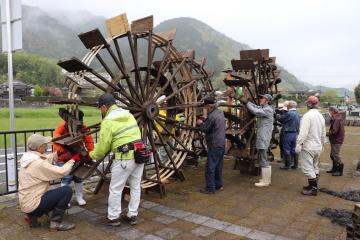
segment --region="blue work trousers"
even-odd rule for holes
[[[282,140],[283,148],[283,153],[286,155],[293,156],[297,153],[295,153],[296,143],[297,133],[295,132],[284,132],[283,135],[283,142]]]
[[[64,186],[45,192],[41,199],[39,206],[32,212],[27,214],[29,215],[39,217],[50,212],[51,211],[55,208],[65,210],[67,207],[69,202],[70,202],[72,195],[72,191],[71,187],[67,186]]]
[[[225,148],[214,148],[208,149],[208,158],[206,164],[205,172],[206,184],[206,190],[210,192],[215,192],[215,190],[221,188],[223,185],[222,175],[224,156]]]

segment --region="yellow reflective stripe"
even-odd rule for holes
[[[135,124],[133,125],[132,125],[123,129],[119,131],[114,134],[113,133],[113,137],[117,136],[127,131],[136,127],[139,127],[137,126],[139,125]]]

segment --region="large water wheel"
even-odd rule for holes
[[[156,187],[163,196],[164,192],[163,183],[173,174],[183,180],[183,176],[179,168],[188,156],[195,156],[203,148],[201,138],[195,129],[196,125],[196,116],[202,113],[201,102],[206,95],[214,93],[209,79],[213,74],[204,69],[205,59],[195,59],[195,50],[179,51],[172,45],[177,30],[153,33],[153,16],[133,21],[129,26],[127,16],[123,14],[105,21],[110,35],[107,40],[98,29],[79,34],[79,38],[89,51],[81,60],[75,57],[68,60],[58,62],[58,64],[69,73],[66,82],[69,87],[68,99],[58,102],[77,106],[69,108],[76,110],[78,105],[96,105],[81,97],[82,86],[86,83],[91,85],[102,92],[112,93],[121,107],[130,111],[136,119],[141,129],[143,140],[151,147],[153,154],[153,160],[145,166],[143,175],[142,188],[148,189]],[[83,172],[83,176],[88,177],[96,169],[104,181],[108,168],[101,172],[92,165],[89,170]]]
[[[230,143],[227,154],[232,155],[235,159],[235,169],[239,169],[241,173],[258,175],[261,171],[257,161],[257,157],[255,145],[256,129],[256,118],[237,100],[242,96],[244,96],[254,103],[259,104],[259,99],[262,94],[271,94],[273,97],[273,106],[278,107],[278,100],[281,96],[278,92],[278,84],[282,81],[279,77],[280,72],[275,64],[276,57],[269,57],[269,49],[258,49],[256,50],[248,50],[240,51],[240,60],[231,60],[232,69],[226,70],[227,75],[223,82],[228,86],[227,93],[227,108],[225,111],[225,116],[227,119],[227,126],[226,137]],[[276,148],[278,143],[279,135],[278,127],[275,122],[271,144],[268,153],[271,160],[273,156],[271,149]]]

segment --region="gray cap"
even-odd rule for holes
[[[53,138],[49,136],[47,137],[43,136],[39,134],[32,134],[28,139],[27,145],[30,150],[37,150],[41,145],[50,143],[52,139]]]
[[[99,108],[104,105],[110,105],[115,104],[115,99],[113,95],[109,93],[104,93],[106,94],[101,95],[98,100],[98,108]]]
[[[269,94],[264,94],[259,97],[265,97],[270,103],[272,101],[273,97]]]

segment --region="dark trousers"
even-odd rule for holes
[[[225,148],[211,148],[213,149],[208,149],[208,158],[206,164],[205,172],[206,184],[206,190],[211,192],[215,192],[215,190],[222,187],[223,185],[222,176],[223,164]]]
[[[72,195],[72,191],[71,187],[67,186],[62,187],[47,191],[42,197],[39,206],[32,212],[28,214],[32,216],[40,217],[45,214],[46,214],[56,208],[65,210],[67,207],[69,202],[70,202]]]
[[[294,156],[296,153],[295,154],[296,143],[297,133],[295,132],[284,132],[283,137],[283,142],[282,140],[283,148],[283,153],[286,155],[290,156]]]
[[[335,165],[338,165],[342,163],[341,158],[340,152],[341,150],[341,145],[343,144],[331,144],[331,149],[330,158],[334,161]]]

